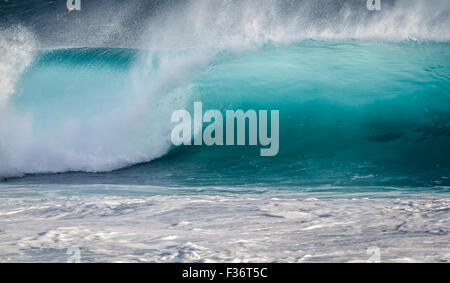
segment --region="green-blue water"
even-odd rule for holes
[[[212,186],[231,187],[241,186],[275,188],[360,186],[414,188],[418,187],[436,191],[448,191],[450,167],[450,45],[446,43],[415,42],[411,41],[395,43],[357,40],[333,41],[311,41],[287,45],[268,44],[258,48],[236,52],[209,50],[189,50],[156,52],[126,49],[64,49],[39,52],[32,65],[22,77],[17,92],[9,102],[15,112],[32,117],[27,125],[42,144],[32,148],[33,157],[21,162],[20,156],[0,168],[5,172],[30,174],[75,171],[63,174],[32,175],[8,181],[21,183],[136,184],[194,187]],[[170,145],[170,115],[174,109],[187,108],[192,114],[194,101],[202,101],[204,110],[280,110],[280,150],[277,156],[268,158],[259,156],[260,147],[214,146],[193,146],[175,147]],[[0,153],[6,155],[8,147]],[[52,144],[56,136],[59,141]]]

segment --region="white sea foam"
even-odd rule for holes
[[[450,260],[449,240],[450,200],[445,197],[421,195],[421,199],[381,199],[343,198],[306,200],[304,196],[291,193],[272,195],[186,195],[134,197],[99,195],[60,195],[53,189],[22,187],[5,187],[1,190],[6,193],[0,206],[0,261],[50,261],[63,262],[67,260],[66,249],[70,247],[81,248],[81,261],[122,262],[294,262],[364,262],[368,260],[367,249],[374,246],[380,248],[382,262],[444,262]],[[14,191],[25,193],[50,193],[44,199],[40,196],[23,198],[14,196]],[[81,188],[65,188],[72,192]]]

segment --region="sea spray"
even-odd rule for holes
[[[33,34],[21,26],[15,26],[4,29],[0,29],[0,108],[8,101],[10,95],[14,93],[16,85],[22,74],[31,63],[32,61],[36,43]]]

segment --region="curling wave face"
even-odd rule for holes
[[[3,74],[0,93],[0,176],[73,171],[98,172],[109,171],[155,160],[151,163],[121,171],[121,180],[144,182],[156,181],[176,184],[198,181],[199,185],[212,184],[279,183],[282,179],[289,185],[333,180],[380,183],[384,180],[407,180],[413,184],[446,185],[450,169],[449,151],[450,131],[449,92],[450,88],[449,5],[447,1],[387,1],[381,14],[368,14],[365,7],[350,1],[339,4],[329,1],[262,1],[255,10],[256,1],[188,1],[169,8],[162,7],[159,14],[150,18],[138,29],[122,18],[107,35],[80,32],[81,26],[72,26],[70,32],[53,34],[44,29],[16,27],[1,30],[0,46],[8,52],[0,58]],[[205,109],[280,109],[280,155],[271,159],[262,159],[253,148],[172,148],[170,141],[170,114],[177,109],[189,109],[194,101],[203,101]],[[138,39],[126,32],[114,35],[114,31],[144,31]],[[57,42],[66,48],[49,48],[49,42]],[[133,46],[141,48],[105,48],[96,46]],[[92,48],[75,48],[81,41]],[[91,20],[88,8],[84,20]],[[131,16],[136,10],[128,9]]]

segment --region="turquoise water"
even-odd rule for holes
[[[299,43],[285,45],[267,44],[261,47],[233,52],[225,50],[193,50],[147,51],[132,49],[83,48],[40,51],[21,79],[10,103],[15,112],[32,117],[27,126],[42,144],[33,148],[33,157],[2,165],[2,171],[33,175],[7,181],[17,183],[136,184],[193,187],[213,186],[282,188],[358,186],[403,188],[409,190],[416,188],[441,192],[448,192],[450,169],[450,47],[448,43],[414,42],[383,42],[358,40],[324,41],[305,40]],[[259,156],[259,147],[195,146],[174,147],[170,145],[171,111],[187,108],[192,114],[194,101],[203,101],[203,109],[234,110],[280,110],[280,150],[277,156],[269,158]],[[35,174],[72,172],[72,173],[39,175]],[[8,155],[8,147],[0,153]],[[55,149],[54,138],[59,139]]]

